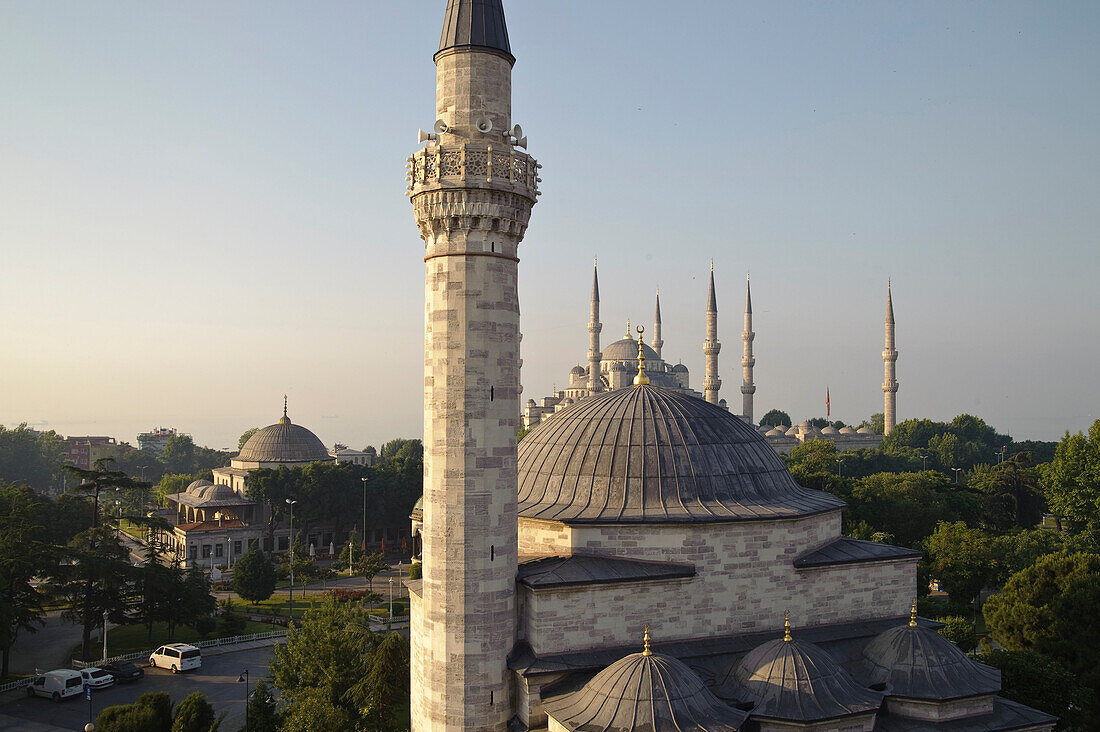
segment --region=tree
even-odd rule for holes
[[[72,539],[66,548],[60,563],[52,569],[55,580],[54,588],[68,604],[62,615],[82,626],[82,658],[89,658],[91,632],[101,626],[105,612],[111,621],[120,624],[125,622],[127,612],[126,597],[133,574],[128,551],[119,541],[114,530],[108,526],[93,526]]]
[[[238,451],[242,450],[245,444],[260,428],[256,427],[252,427],[243,432],[240,437],[238,443]]]
[[[997,642],[1011,650],[1034,650],[1057,658],[1078,674],[1090,670],[1080,664],[1081,658],[1073,648],[1080,646],[1079,650],[1092,660],[1093,667],[1100,666],[1100,642],[1086,649],[1080,640],[1094,637],[1098,620],[1094,607],[1082,616],[1074,609],[1095,595],[1095,579],[1100,573],[1100,554],[1082,553],[1072,554],[1064,553],[1042,557],[1032,566],[1011,576],[1002,590],[987,601],[984,614],[990,631]]]
[[[354,565],[356,575],[364,577],[369,587],[374,576],[385,570],[389,567],[381,553],[366,553],[360,555]]]
[[[289,551],[283,555],[281,562],[288,574],[293,570],[293,575],[299,584],[307,584],[317,576],[317,567],[315,561],[303,544],[300,531],[295,536]]]
[[[973,520],[978,511],[978,502],[966,491],[957,491],[945,475],[932,471],[922,471],[917,473],[890,474],[882,473],[869,476],[858,481],[852,491],[849,502],[849,511],[853,524],[864,522],[873,531],[880,531],[892,534],[900,545],[912,547],[932,532],[939,521]]]
[[[795,446],[791,451],[789,461],[793,465],[801,465],[805,471],[812,473],[825,472],[835,472],[838,452],[834,441],[821,439],[815,439],[807,441]]]
[[[1094,534],[1100,534],[1100,419],[1091,425],[1087,436],[1080,432],[1074,435],[1067,433],[1057,446],[1053,461],[1045,466],[1041,474],[1040,485],[1052,512],[1062,518],[1071,519],[1070,526],[1076,530],[1086,530]]]
[[[266,600],[274,593],[276,581],[275,568],[269,557],[257,547],[253,547],[238,560],[232,569],[232,583],[234,591],[243,598],[254,604]]]
[[[1091,729],[1085,724],[1093,720],[1092,707],[1096,704],[1092,694],[1064,665],[1033,651],[1014,651],[999,649],[983,651],[977,658],[980,662],[1000,669],[1002,674],[1002,687],[1000,696],[1062,718],[1056,729],[1063,730],[1076,730]]]
[[[44,492],[50,487],[60,484],[61,467],[63,463],[62,438],[52,431],[42,433],[29,429],[25,423],[13,429],[7,429],[0,425],[0,482],[5,481],[23,484]]]
[[[45,512],[42,505],[43,501],[27,486],[0,486],[0,652],[2,656],[0,667],[0,679],[8,676],[10,651],[21,631],[34,632],[44,623],[45,611],[43,605],[45,598],[34,580],[56,559],[56,552],[39,538],[44,533],[41,519]]]
[[[250,696],[247,705],[247,732],[279,732],[279,721],[276,703],[272,696],[266,680],[262,678],[256,682],[255,687]],[[245,732],[243,726],[241,732]]]
[[[216,732],[221,721],[216,719],[214,710],[203,694],[195,692],[185,697],[177,706],[170,732]]]
[[[931,576],[939,580],[953,600],[966,604],[975,599],[983,587],[992,581],[997,573],[997,557],[993,538],[984,530],[968,527],[962,520],[950,523],[940,522],[926,541],[926,547],[929,558]]]
[[[1039,523],[1046,508],[1046,503],[1039,489],[1039,470],[1030,466],[1027,453],[1022,453],[996,465],[977,465],[968,476],[967,485],[981,492],[985,506],[982,513],[983,523],[995,529],[1006,530],[1014,528],[1031,528]]]
[[[961,616],[951,616],[940,620],[945,624],[937,631],[967,654],[977,648],[978,640],[973,623]]]
[[[103,709],[96,718],[95,723],[97,732],[172,732],[172,700],[166,692],[156,692],[154,693],[143,693],[134,704],[113,706]]]
[[[189,435],[177,435],[170,436],[165,444],[164,450],[161,457],[161,461],[168,472],[179,474],[184,473],[192,473],[195,469],[194,461],[195,453],[195,444]]]
[[[775,427],[780,426],[791,426],[791,417],[785,412],[777,409],[773,409],[764,414],[759,423],[761,426],[766,425]]]
[[[410,690],[409,663],[409,641],[398,632],[390,632],[375,650],[369,671],[359,691],[365,702],[363,710],[367,729],[380,731],[400,729],[408,724],[408,709],[406,705]]]

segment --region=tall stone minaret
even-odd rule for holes
[[[593,281],[590,306],[590,320],[588,325],[589,339],[588,359],[589,363],[588,389],[590,396],[603,390],[600,369],[602,354],[600,347],[600,334],[602,330],[602,324],[600,320],[600,301],[598,285],[598,260],[594,264]]]
[[[659,359],[662,357],[663,340],[661,335],[662,331],[662,326],[659,295],[659,287],[656,294],[654,327],[653,338],[651,346],[656,353]]]
[[[753,352],[753,343],[755,336],[752,327],[752,312],[750,282],[747,275],[746,280],[746,301],[744,319],[744,329],[742,334],[743,346],[743,355],[741,361],[743,373],[743,382],[741,388],[743,396],[743,416],[746,422],[753,425],[753,400],[756,389],[753,377],[753,370],[755,363]]]
[[[884,364],[884,381],[882,387],[884,394],[884,434],[889,435],[896,424],[896,394],[900,385],[896,379],[895,367],[898,353],[895,347],[895,325],[892,301],[891,285],[888,280],[888,288],[887,307],[885,321],[885,345],[882,353]]]
[[[705,356],[705,373],[703,381],[703,388],[706,401],[717,405],[719,401],[718,393],[722,383],[719,377],[718,364],[718,355],[722,345],[718,342],[717,325],[717,308],[713,273],[714,269],[712,260],[711,267],[708,301],[706,316],[706,336],[703,349]]]
[[[504,732],[513,713],[511,676],[505,661],[516,640],[517,508],[517,452],[519,364],[518,248],[537,197],[537,162],[514,147],[510,104],[511,71],[513,64],[501,0],[448,0],[440,47],[434,58],[437,69],[436,122],[427,148],[409,157],[409,193],[425,252],[424,512],[422,584],[411,587],[411,729],[420,731],[481,730]]]

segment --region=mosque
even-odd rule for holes
[[[717,403],[717,343],[708,322],[707,369],[701,400],[663,368],[648,369],[661,359],[638,338],[629,383],[604,384],[603,353],[592,347],[587,377],[596,390],[537,426],[516,446],[520,421],[518,251],[539,193],[540,170],[511,116],[511,52],[501,0],[448,0],[437,54],[436,120],[425,147],[408,158],[408,192],[424,247],[425,311],[424,473],[422,579],[411,582],[411,713],[413,730],[693,731],[780,731],[1052,730],[1057,719],[1000,697],[1000,672],[970,659],[915,613],[917,551],[843,537],[841,499],[798,485],[760,431]]]

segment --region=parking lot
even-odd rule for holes
[[[221,730],[233,732],[244,726],[245,685],[237,681],[242,669],[249,669],[249,690],[259,678],[266,678],[275,646],[269,644],[256,647],[241,647],[237,650],[222,649],[219,655],[204,655],[202,669],[174,676],[167,670],[146,668],[146,676],[137,682],[119,685],[92,694],[92,718],[104,708],[112,705],[133,703],[142,693],[165,691],[176,704],[191,692],[201,692],[213,706],[218,715],[226,714]],[[0,705],[0,730],[25,730],[37,722],[36,730],[81,730],[89,720],[89,702],[82,696],[55,704],[50,699],[18,697]]]

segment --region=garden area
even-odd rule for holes
[[[213,631],[203,635],[190,626],[176,625],[174,636],[170,641],[167,624],[163,622],[154,623],[151,644],[147,626],[140,624],[131,624],[108,629],[107,635],[108,647],[108,658],[146,650],[153,650],[162,644],[170,642],[193,643],[203,640],[272,631],[271,623],[238,620],[233,623],[218,623]],[[91,647],[87,658],[81,658],[81,647],[78,643],[71,655],[73,660],[94,661],[102,658],[102,645],[101,641]]]

